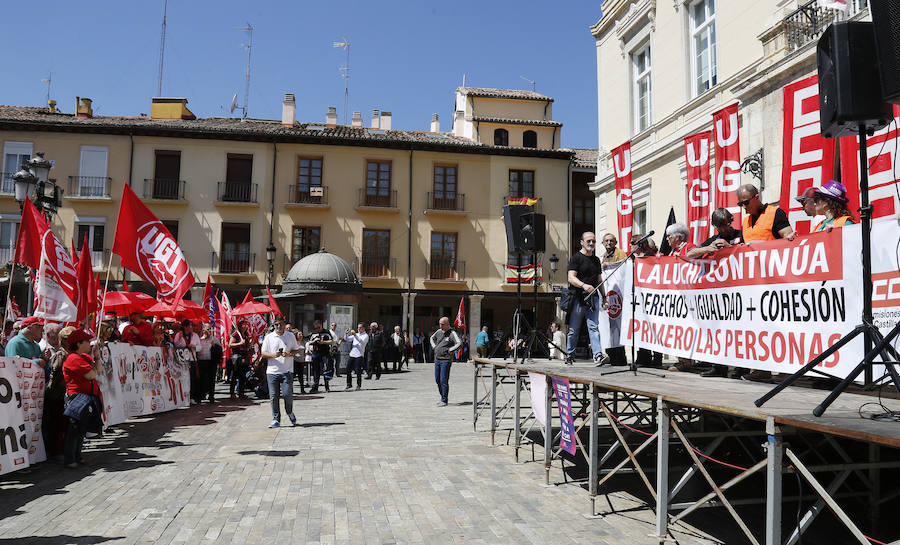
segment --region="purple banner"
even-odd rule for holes
[[[561,427],[561,436],[560,447],[564,450],[574,455],[576,451],[575,427],[571,407],[570,384],[567,378],[551,377],[559,411]]]

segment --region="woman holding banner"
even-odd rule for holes
[[[826,216],[816,227],[812,232],[829,231],[836,227],[840,228],[847,224],[854,224],[854,217],[846,204],[850,201],[846,196],[846,188],[842,183],[831,180],[813,191],[813,198],[816,214]]]

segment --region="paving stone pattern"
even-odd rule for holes
[[[436,407],[438,397],[430,364],[413,364],[410,372],[382,375],[381,380],[364,380],[363,391],[344,391],[344,377],[333,381],[332,393],[294,397],[299,426],[268,429],[270,414],[268,401],[226,401],[129,421],[102,439],[89,440],[84,451],[88,466],[75,471],[47,462],[26,473],[13,473],[0,478],[0,544],[121,543],[279,545],[313,543],[338,544],[528,544],[564,543],[621,544],[652,543],[654,513],[621,492],[608,498],[622,512],[590,518],[588,493],[574,484],[565,484],[557,467],[551,477],[561,483],[545,487],[542,460],[515,464],[511,447],[491,447],[489,433],[472,429],[472,367],[464,364],[453,365],[449,407]],[[715,542],[682,525],[671,536],[682,544]],[[606,498],[597,507],[607,509]]]

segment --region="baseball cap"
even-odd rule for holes
[[[812,199],[815,192],[816,188],[811,186],[805,190],[799,195],[794,199],[802,204],[806,200]]]

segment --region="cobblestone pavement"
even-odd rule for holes
[[[511,447],[491,447],[488,432],[472,430],[472,368],[465,364],[453,365],[449,407],[439,407],[430,364],[413,364],[410,372],[382,375],[381,380],[364,380],[363,391],[344,391],[344,378],[336,379],[331,393],[294,397],[299,426],[267,429],[270,419],[268,401],[227,401],[130,421],[102,439],[87,442],[85,455],[90,465],[75,471],[47,462],[27,474],[13,473],[0,478],[0,544],[102,543],[281,544],[305,543],[348,544],[562,543],[623,544],[652,543],[654,514],[622,492],[609,497],[621,512],[603,517],[589,517],[588,493],[572,484],[543,486],[543,462],[515,464]],[[671,536],[681,543],[713,543],[683,526]],[[552,479],[564,480],[556,468]]]

